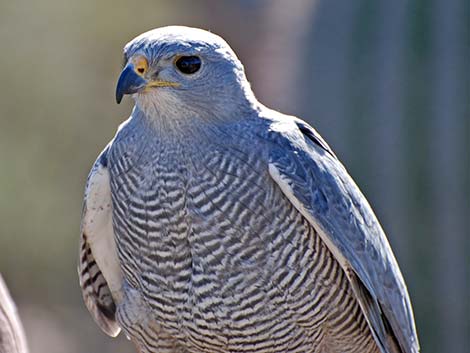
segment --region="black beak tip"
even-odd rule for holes
[[[119,92],[116,92],[116,97],[115,95],[116,103],[119,104],[120,104],[122,100],[123,96],[123,94]]]

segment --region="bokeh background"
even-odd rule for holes
[[[131,100],[116,106],[114,99],[115,82],[121,67],[122,48],[126,42],[142,32],[162,25],[183,24],[205,28],[221,35],[230,43],[244,63],[248,76],[259,99],[269,106],[301,117],[315,126],[335,150],[372,204],[388,235],[409,287],[423,352],[469,353],[470,336],[470,0],[367,0],[177,1],[69,0],[17,1],[0,0],[0,269],[18,305],[26,330],[32,353],[135,352],[126,338],[110,339],[100,332],[83,305],[76,272],[80,215],[84,183],[89,169],[98,153],[112,137],[118,125],[131,111]]]

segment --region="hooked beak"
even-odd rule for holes
[[[125,94],[132,94],[140,91],[140,90],[145,88],[148,82],[136,72],[133,63],[128,63],[121,73],[117,83],[116,90],[116,102],[119,104]]]

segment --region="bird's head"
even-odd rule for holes
[[[124,68],[118,80],[116,91],[116,99],[119,104],[124,94],[132,94],[138,107],[147,113],[167,116],[176,114],[180,116],[185,112],[202,114],[206,113],[219,114],[229,111],[233,111],[235,105],[246,104],[250,105],[254,100],[252,92],[246,79],[243,67],[231,48],[221,37],[200,29],[178,26],[170,26],[152,30],[142,34],[127,44],[124,49]]]

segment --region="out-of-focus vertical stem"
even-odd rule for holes
[[[260,16],[260,33],[257,33],[257,42],[261,44],[255,48],[253,60],[256,69],[253,70],[252,79],[257,85],[261,101],[274,108],[292,112],[291,104],[297,102],[299,94],[302,88],[299,84],[299,77],[305,74],[305,70],[309,65],[305,50],[305,45],[310,31],[312,15],[317,1],[307,0],[290,1],[287,12],[285,0],[266,1]],[[286,53],[291,53],[287,57]]]
[[[409,210],[403,205],[406,198],[406,186],[407,172],[405,167],[406,149],[403,132],[406,128],[403,88],[406,84],[405,69],[404,65],[405,49],[406,10],[408,5],[408,0],[380,2],[378,13],[380,19],[377,23],[377,50],[372,53],[373,73],[374,78],[371,103],[371,116],[374,122],[370,124],[371,132],[371,138],[370,160],[372,164],[371,169],[376,170],[375,178],[371,178],[371,190],[378,200],[378,208],[383,209],[379,216],[382,221],[403,270],[409,268],[410,262],[408,229],[407,224]]]
[[[468,132],[462,129],[462,123],[465,119],[465,106],[469,102],[464,89],[468,79],[462,73],[469,60],[465,57],[462,43],[465,39],[464,2],[459,0],[440,1],[434,0],[432,4],[433,52],[432,58],[433,70],[432,85],[433,91],[431,114],[429,121],[434,139],[430,147],[433,160],[431,169],[433,210],[439,250],[436,254],[436,290],[439,300],[438,306],[441,325],[440,333],[441,350],[456,353],[469,352],[469,330],[467,305],[469,299],[466,290],[469,280],[466,274],[468,254],[465,245],[468,234],[469,199],[465,192],[465,173],[468,166],[468,151],[463,153]]]
[[[28,351],[26,340],[23,328],[14,303],[5,284],[0,274],[0,353],[27,353]]]

